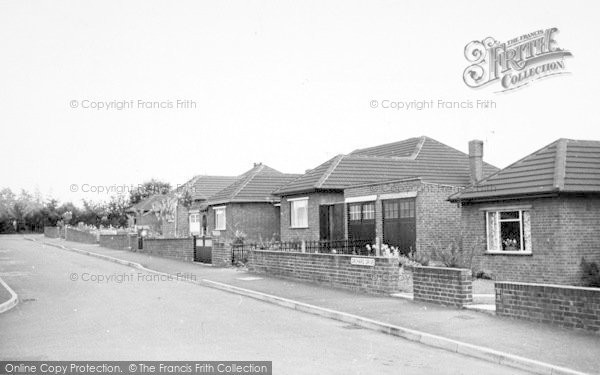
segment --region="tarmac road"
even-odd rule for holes
[[[155,275],[99,259],[24,240],[21,236],[0,236],[0,276],[19,294],[20,304],[0,316],[0,360],[264,360],[273,361],[274,374],[520,374],[517,370],[433,348],[409,341],[228,293],[175,280],[159,280]]]

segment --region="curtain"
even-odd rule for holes
[[[496,251],[501,250],[500,244],[499,231],[499,219],[498,221],[499,213],[497,212],[487,212],[487,236],[488,250],[492,251]]]

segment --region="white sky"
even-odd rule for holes
[[[260,161],[283,172],[300,173],[340,153],[424,134],[466,152],[468,140],[477,138],[485,140],[484,159],[501,168],[559,138],[600,139],[598,90],[600,85],[597,21],[600,2],[518,1],[209,1],[0,1],[0,157],[2,161],[0,187],[35,189],[63,200],[98,199],[104,195],[69,192],[70,185],[135,185],[154,176],[177,185],[197,174],[238,175]],[[542,80],[514,93],[494,94],[495,88],[474,90],[463,84],[462,73],[468,64],[462,52],[468,42],[492,36],[502,42],[549,26],[559,28],[558,45],[574,53],[565,63],[572,74]],[[456,110],[400,111],[370,108],[370,100],[496,100],[497,110]],[[70,108],[70,101],[140,100],[150,101],[188,99],[197,102],[197,109],[135,109],[115,111]]]

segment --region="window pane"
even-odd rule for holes
[[[224,230],[226,227],[225,212],[225,208],[215,209],[215,229],[218,230]]]
[[[385,201],[383,202],[384,208],[384,217],[387,219],[394,219],[398,218],[398,203],[395,201]]]
[[[372,203],[368,203],[370,204],[364,204],[363,207],[363,220],[373,220],[375,217],[374,204]]]
[[[292,227],[307,227],[308,225],[307,214],[308,200],[300,200],[296,201],[292,201],[291,204],[291,223],[290,223]]]
[[[509,212],[501,212],[500,215],[501,220],[510,219],[519,219],[519,211],[511,211]]]
[[[403,218],[407,218],[414,217],[415,215],[414,210],[415,212],[414,205],[414,200],[410,199],[412,200],[401,200],[400,203],[400,217]]]
[[[358,221],[361,220],[361,206],[358,204],[352,204],[348,206],[349,210],[349,216],[350,220],[354,221]]]
[[[511,251],[516,251],[521,249],[521,230],[519,221],[513,221],[509,222],[501,222],[500,227],[502,243],[502,250]]]

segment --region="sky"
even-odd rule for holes
[[[502,168],[560,138],[600,140],[599,74],[596,23],[600,3],[593,1],[480,1],[476,3],[464,1],[246,1],[0,1],[0,157],[2,161],[0,187],[35,190],[63,201],[104,200],[111,194],[97,191],[135,186],[153,177],[178,185],[198,174],[240,175],[259,161],[282,172],[301,173],[337,155],[357,149],[425,135],[467,153],[469,139],[484,140],[484,160]],[[463,83],[463,72],[469,64],[463,53],[468,42],[491,37],[504,42],[534,30],[558,27],[555,39],[559,47],[571,51],[574,56],[564,60],[568,73],[537,81],[521,89],[498,94],[499,86],[474,89]],[[445,102],[494,101],[495,108],[482,109],[472,108],[391,109],[389,103],[432,100]]]

